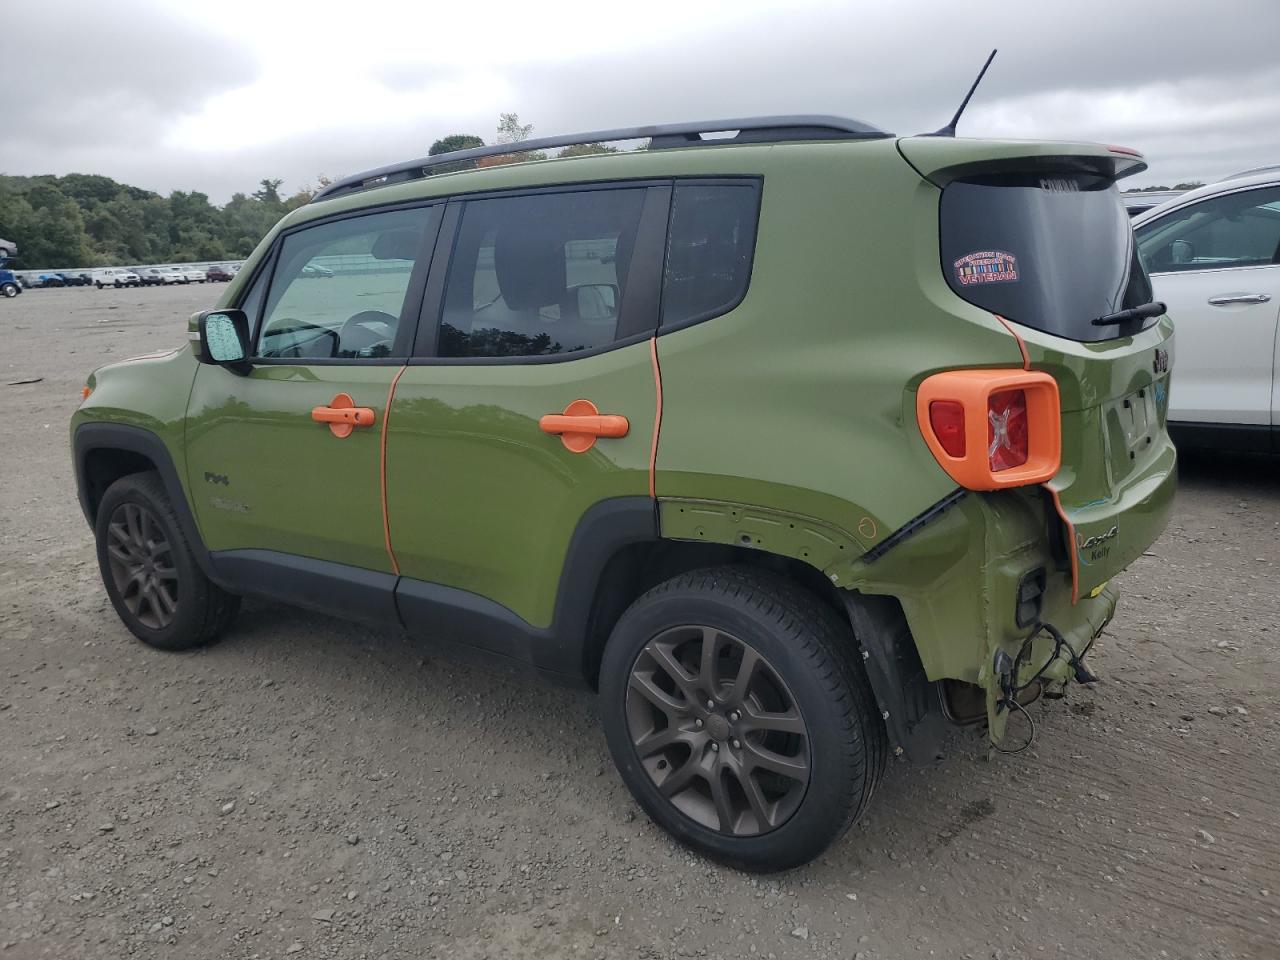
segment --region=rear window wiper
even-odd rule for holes
[[[1162,302],[1154,301],[1135,307],[1122,310],[1096,318],[1091,321],[1092,325],[1099,326],[1118,325],[1129,321],[1146,319],[1162,315],[1167,311],[1166,304]]]

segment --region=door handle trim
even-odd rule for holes
[[[349,394],[339,392],[327,406],[315,406],[311,412],[311,418],[314,422],[327,424],[333,436],[340,439],[350,436],[356,427],[369,427],[375,423],[376,417],[374,410],[367,407],[357,407]]]
[[[629,431],[629,421],[625,416],[613,414],[600,414],[595,404],[588,400],[579,399],[570,403],[561,414],[546,414],[539,419],[539,427],[544,433],[560,436],[565,448],[575,453],[585,453],[594,446],[598,437],[617,438],[626,436]]]
[[[1270,295],[1258,293],[1260,294],[1247,294],[1225,295],[1212,297],[1208,299],[1208,304],[1217,306],[1237,303],[1256,304],[1268,303],[1271,299]]]

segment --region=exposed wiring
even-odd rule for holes
[[[1007,749],[997,744],[992,745],[998,752],[1008,755],[1020,753],[1027,749],[1034,741],[1036,734],[1036,728],[1034,720],[1030,714],[1021,703],[1016,700],[1011,700],[1011,707],[1016,709],[1024,715],[1029,723],[1029,732],[1026,741],[1021,745],[1013,749]]]
[[[1048,632],[1054,641],[1053,650],[1045,662],[1028,681],[1016,687],[1013,684],[1013,671],[1002,677],[1001,687],[1003,695],[996,705],[997,713],[1007,710],[1018,710],[1028,721],[1030,728],[1026,742],[1014,749],[1005,749],[994,743],[995,750],[1005,754],[1017,754],[1028,748],[1035,739],[1036,731],[1034,719],[1017,698],[1019,694],[1031,687],[1059,657],[1064,648],[1069,653],[1069,662],[1074,670],[1077,681],[1082,683],[1091,682],[1097,679],[1084,667],[1083,656],[1092,648],[1092,638],[1082,654],[1077,653],[1059,630],[1050,623],[1040,622],[1037,627],[1025,640],[1015,663],[1022,660],[1024,654],[1042,631]]]
[[[997,703],[997,709],[1007,709],[1017,703],[1016,696],[1033,685],[1058,658],[1064,648],[1068,651],[1070,663],[1079,678],[1082,673],[1089,673],[1084,669],[1082,659],[1084,654],[1078,654],[1058,629],[1049,623],[1041,622],[1025,641],[1017,659],[1022,660],[1022,654],[1034,641],[1041,631],[1048,632],[1054,641],[1054,648],[1045,662],[1028,681],[1016,687],[1012,685],[1012,674],[1003,688],[1005,696]],[[1089,652],[1087,646],[1084,653]]]

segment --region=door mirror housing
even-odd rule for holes
[[[1192,262],[1195,258],[1195,249],[1192,242],[1184,239],[1173,240],[1170,246],[1171,260],[1172,264],[1187,264]]]
[[[586,321],[607,320],[617,317],[618,295],[618,287],[605,282],[578,285],[575,289],[579,319]]]
[[[236,309],[214,309],[197,315],[200,348],[198,359],[202,362],[226,367],[237,373],[246,373],[251,368],[248,360],[250,342],[248,318],[244,311]]]

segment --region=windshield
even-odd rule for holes
[[[942,266],[949,286],[966,301],[1018,323],[1077,341],[1096,341],[1131,335],[1155,320],[1136,320],[1116,325],[1094,326],[1092,320],[1152,301],[1151,284],[1136,254],[1131,224],[1113,180],[1095,174],[1007,174],[958,180],[944,188],[941,203]]]

